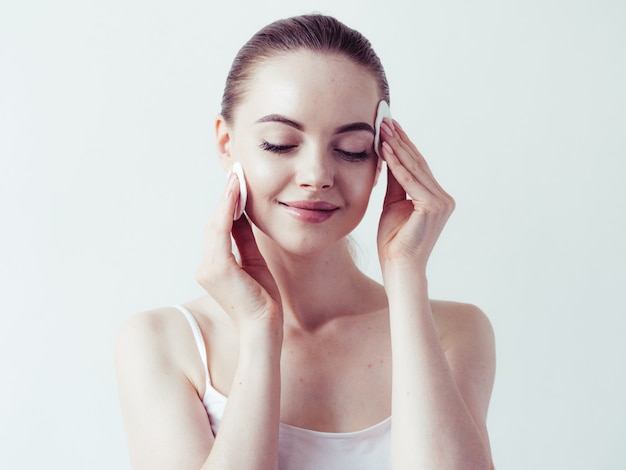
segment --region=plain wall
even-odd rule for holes
[[[315,11],[331,14],[367,35],[382,58],[391,84],[393,113],[423,152],[442,185],[456,198],[458,206],[432,256],[429,274],[432,297],[476,303],[490,316],[497,336],[498,369],[489,420],[494,459],[498,469],[610,469],[626,467],[625,295],[626,185],[626,2],[604,0],[566,1],[316,1],[212,2],[190,1],[0,1],[0,217],[0,468],[129,469],[111,355],[118,325],[135,312],[180,302],[202,294],[193,278],[206,221],[225,179],[215,157],[213,125],[227,71],[237,50],[258,28],[277,18]],[[381,178],[365,220],[356,233],[364,269],[380,280],[374,241],[385,181]]]

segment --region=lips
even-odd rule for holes
[[[286,206],[300,209],[309,210],[330,211],[338,209],[338,206],[328,202],[322,201],[307,201],[306,200],[302,201],[284,202],[280,204],[282,204]]]
[[[280,204],[288,214],[300,221],[314,223],[318,223],[323,222],[332,217],[339,208],[337,205],[324,201],[310,201],[305,200],[299,201],[281,202]]]

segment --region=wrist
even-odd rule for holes
[[[428,283],[426,275],[424,271],[397,269],[388,270],[383,273],[383,281],[389,304],[390,315],[394,316],[402,312],[412,315],[416,312],[430,310],[430,301],[428,291]]]
[[[407,264],[398,264],[390,265],[388,264],[382,268],[382,275],[385,286],[399,285],[400,286],[418,287],[420,286],[427,287],[427,283],[426,268]]]
[[[282,318],[266,318],[249,321],[244,325],[239,328],[239,334],[240,348],[247,348],[253,351],[257,351],[275,347],[279,349],[282,347],[283,333],[283,323]]]

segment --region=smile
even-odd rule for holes
[[[280,206],[291,216],[300,221],[311,223],[320,223],[325,221],[332,217],[339,207],[331,203],[323,201],[294,201],[290,202],[279,202]]]

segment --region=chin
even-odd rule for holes
[[[247,215],[256,229],[255,236],[260,244],[268,247],[273,246],[288,253],[299,256],[313,256],[318,255],[328,249],[334,249],[347,242],[347,237],[356,227],[362,219],[361,211],[352,211],[348,213],[338,213],[329,219],[319,223],[311,223],[300,221],[289,216],[285,216],[284,212],[267,214],[269,217],[258,217],[262,215],[251,209]]]
[[[307,227],[305,228],[282,225],[278,225],[279,229],[273,229],[255,224],[256,230],[255,236],[260,245],[272,249],[277,249],[295,256],[308,257],[319,255],[326,250],[338,247],[342,243],[347,241],[347,236],[350,232],[343,232],[335,233],[327,228],[319,226]]]
[[[272,239],[278,248],[292,255],[304,257],[310,257],[319,255],[329,249],[335,248],[346,240],[345,236],[333,237],[328,237],[329,233],[323,234],[303,234],[284,237],[279,236]]]

